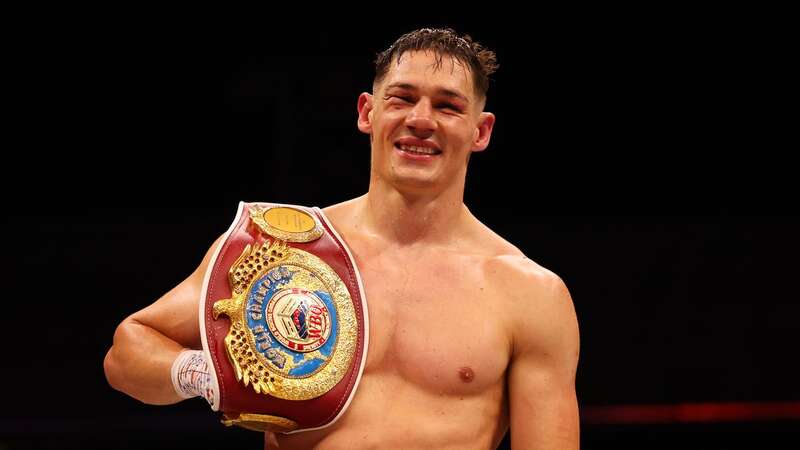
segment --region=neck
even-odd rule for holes
[[[446,244],[451,242],[455,230],[464,226],[471,215],[463,202],[464,183],[451,186],[436,194],[421,192],[405,192],[376,177],[372,177],[369,191],[363,199],[360,214],[364,221],[363,225],[369,228],[371,232],[397,245],[428,244]]]

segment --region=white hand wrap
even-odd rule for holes
[[[190,398],[198,396],[205,398],[208,403],[212,405],[217,394],[214,391],[209,372],[210,368],[204,357],[203,352],[199,350],[184,350],[178,355],[173,363],[171,371],[171,377],[174,388],[177,394],[184,398]]]

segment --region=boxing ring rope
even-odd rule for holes
[[[686,423],[741,422],[789,420],[800,420],[800,402],[709,402],[701,403],[657,404],[629,405],[591,406],[582,406],[580,410],[582,423],[589,424],[653,424]]]

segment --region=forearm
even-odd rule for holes
[[[185,347],[153,329],[131,319],[126,319],[115,332],[113,345],[107,354],[104,363],[105,374],[110,385],[114,388],[148,404],[170,404],[180,402],[183,398],[176,393],[171,378],[171,370],[174,360]]]

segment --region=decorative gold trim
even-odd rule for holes
[[[235,294],[241,294],[270,264],[274,264],[280,262],[288,253],[288,247],[285,242],[277,241],[271,242],[267,240],[254,251],[249,243],[243,251],[243,252],[231,267],[228,275],[230,287]]]
[[[229,418],[227,415],[223,415],[222,423],[227,426],[231,426],[236,425],[252,431],[264,432],[268,431],[273,432],[289,432],[298,429],[300,424],[290,419],[278,416],[244,413],[240,413],[236,418]]]
[[[294,242],[303,243],[313,241],[321,237],[323,233],[322,225],[316,216],[300,209],[286,206],[270,206],[266,208],[254,205],[249,208],[250,215],[253,222],[258,225],[263,232],[273,237],[289,242]],[[269,213],[281,212],[280,218],[287,218],[287,222],[292,222],[288,227],[281,228],[279,217]]]
[[[358,324],[355,308],[346,285],[326,263],[311,253],[287,246],[285,242],[277,241],[271,244],[267,241],[254,252],[248,244],[229,273],[233,297],[215,302],[213,308],[214,320],[222,313],[230,318],[231,324],[225,343],[229,359],[233,366],[238,381],[243,382],[245,386],[251,385],[256,393],[289,400],[306,400],[318,397],[332,389],[346,374],[357,349]],[[295,366],[291,355],[280,350],[286,360],[286,365],[281,370],[257,350],[255,337],[247,325],[246,297],[255,283],[271,270],[281,265],[289,270],[295,268],[296,277],[285,287],[302,287],[325,290],[330,294],[335,309],[338,325],[336,340],[328,361],[311,374],[301,376],[289,375],[289,371]],[[311,353],[305,359],[313,358]]]

